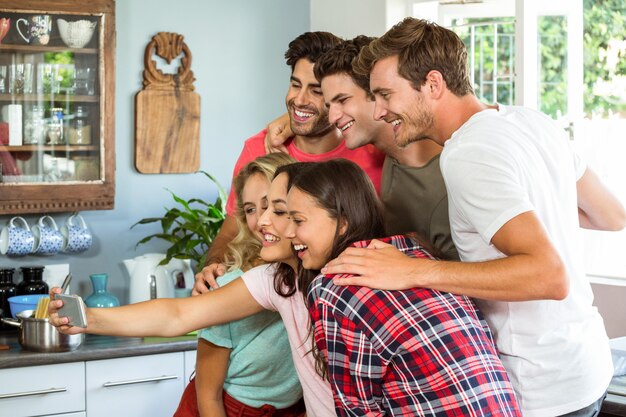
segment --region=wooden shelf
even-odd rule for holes
[[[99,50],[96,48],[73,48],[63,45],[54,46],[42,45],[28,45],[6,44],[0,44],[0,52],[34,53],[59,52],[69,52],[83,54],[92,54],[97,55]]]
[[[32,144],[34,145],[10,146],[0,146],[0,151],[19,152],[42,151],[76,152],[99,151],[99,147],[94,145],[71,145],[67,144],[53,145],[44,145]]]
[[[69,101],[76,102],[85,102],[98,103],[101,98],[97,95],[81,95],[59,94],[14,94],[2,93],[0,96],[0,101],[21,102],[63,102]]]

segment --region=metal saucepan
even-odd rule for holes
[[[49,319],[36,319],[32,317],[34,310],[26,310],[17,314],[18,320],[13,319],[1,318],[1,322],[15,327],[19,327],[18,340],[23,349],[40,352],[62,352],[74,350],[80,346],[84,340],[84,334],[68,335],[59,333],[54,326],[49,323]]]

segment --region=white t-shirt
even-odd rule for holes
[[[279,312],[281,316],[288,335],[294,364],[302,387],[307,417],[332,417],[336,416],[331,388],[329,383],[325,381],[316,373],[314,359],[310,351],[313,345],[312,336],[309,331],[310,318],[302,294],[298,291],[289,298],[282,297],[276,293],[273,286],[275,267],[272,265],[261,265],[246,272],[242,278],[249,291],[258,303],[266,309]]]
[[[494,333],[502,361],[509,374],[525,417],[552,416],[568,413],[589,405],[604,393],[612,376],[610,349],[602,318],[592,305],[593,295],[584,272],[577,204],[576,182],[587,168],[572,150],[564,132],[549,117],[530,109],[500,105],[499,109],[481,111],[468,120],[446,143],[441,156],[441,168],[448,192],[450,220],[453,239],[462,261],[476,262],[506,257],[490,243],[493,236],[507,221],[524,212],[534,211],[543,224],[566,266],[570,284],[569,295],[562,301],[503,302],[476,300]]]

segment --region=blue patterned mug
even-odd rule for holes
[[[63,246],[63,236],[58,228],[56,223],[52,217],[46,215],[40,218],[37,224],[32,227],[32,231],[35,237],[35,249],[33,253],[41,255],[53,255],[59,252]]]
[[[29,254],[33,251],[35,239],[33,234],[24,218],[17,216],[10,219],[8,225],[4,227],[0,233],[0,252],[3,254],[17,256],[21,256]]]
[[[63,241],[63,251],[67,253],[78,253],[83,252],[90,248],[92,244],[92,235],[83,218],[77,213],[70,216],[62,229]]]

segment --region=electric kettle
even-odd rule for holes
[[[129,295],[129,303],[134,303],[149,300],[155,298],[172,298],[175,296],[174,291],[175,287],[180,287],[184,284],[185,288],[193,288],[194,282],[194,275],[189,260],[172,259],[167,265],[158,265],[165,258],[165,254],[153,253],[149,253],[130,259],[124,260],[123,262],[130,278]]]

